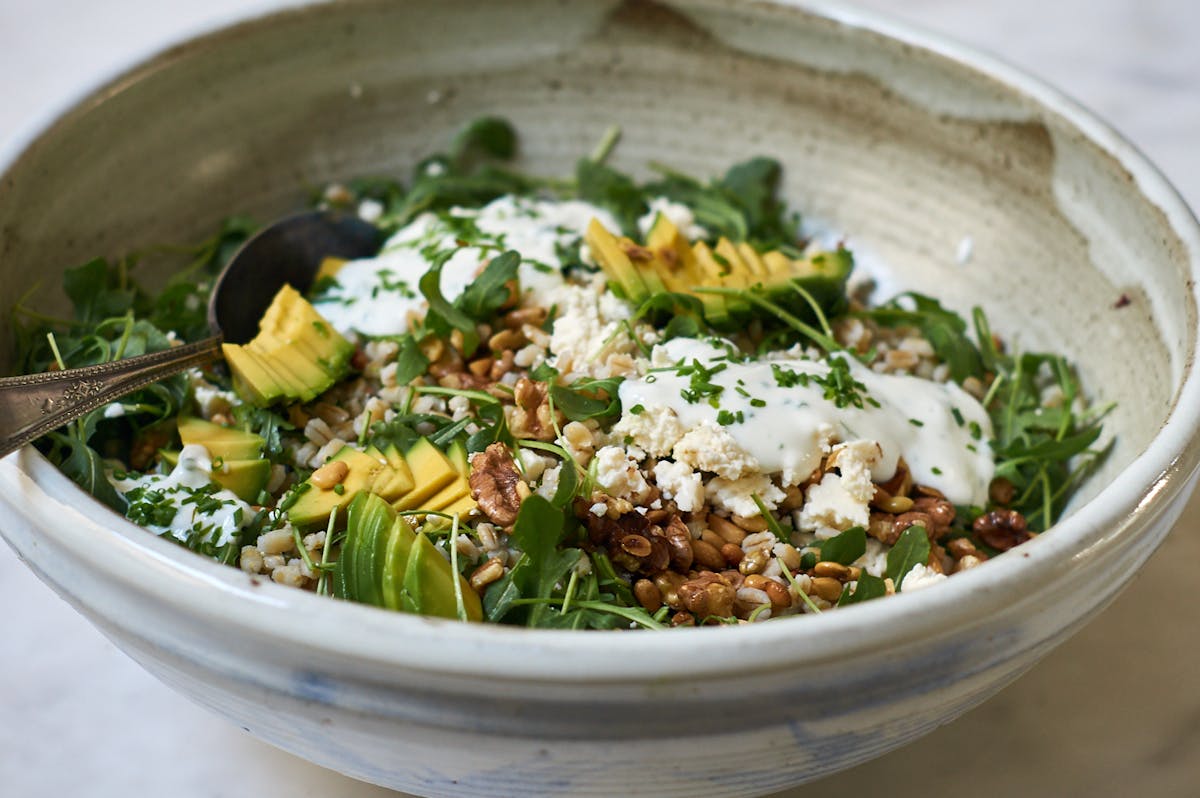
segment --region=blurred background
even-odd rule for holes
[[[840,793],[886,792],[891,798],[958,796],[1139,796],[1192,798],[1200,792],[1200,611],[1193,595],[1200,558],[1200,500],[1193,500],[1176,530],[1125,593],[1092,624],[991,701],[924,739],[881,759],[775,798],[805,798]],[[176,695],[143,672],[32,575],[6,546],[0,545],[0,607],[5,608],[0,656],[0,794],[17,797],[156,795],[189,798],[251,795],[369,797],[398,795],[333,774],[276,750]],[[1115,126],[1165,172],[1195,209],[1200,201],[1200,3],[1169,0],[861,0],[856,4],[987,50],[1062,89]],[[99,74],[181,36],[199,24],[265,5],[263,0],[0,0],[0,143]]]

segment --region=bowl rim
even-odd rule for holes
[[[673,634],[608,635],[443,621],[341,602],[278,585],[196,555],[125,520],[113,517],[30,446],[0,462],[0,480],[13,488],[0,501],[26,500],[13,508],[36,535],[48,534],[98,571],[176,611],[317,654],[335,654],[348,662],[378,664],[399,675],[420,672],[475,678],[504,673],[506,679],[569,684],[702,677],[726,672],[752,650],[754,672],[792,670],[964,633],[996,609],[996,595],[1019,601],[1024,583],[1060,579],[1066,563],[1078,568],[1139,536],[1190,485],[1200,460],[1200,446],[1192,442],[1200,428],[1200,378],[1192,363],[1200,343],[1200,329],[1191,330],[1190,350],[1168,415],[1150,443],[1099,493],[1044,535],[938,587],[814,616],[730,627],[673,630]],[[745,6],[771,8],[821,17],[861,34],[874,34],[907,44],[989,78],[1060,118],[1129,171],[1144,201],[1160,209],[1182,243],[1191,267],[1191,303],[1200,308],[1200,226],[1184,201],[1156,167],[1114,129],[1060,91],[1000,59],[949,38],[834,0],[758,0]],[[0,174],[69,113],[121,90],[146,69],[264,19],[339,5],[329,0],[257,0],[251,8],[222,13],[163,41],[149,42],[123,64],[49,106],[0,146]]]

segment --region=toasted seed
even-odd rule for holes
[[[731,520],[735,524],[748,532],[761,532],[768,529],[768,523],[762,515],[749,517],[737,515],[733,515]]]
[[[704,529],[701,535],[701,539],[717,549],[726,544],[726,541],[719,535],[714,532],[710,529]]]
[[[463,332],[457,328],[452,330],[449,336],[449,342],[454,351],[460,355],[471,354],[464,351],[465,339]]]
[[[840,563],[829,561],[820,561],[812,568],[812,575],[816,577],[824,577],[833,578],[843,582],[848,580],[850,573],[849,567]]]
[[[503,321],[508,328],[520,330],[524,325],[529,324],[535,327],[540,327],[545,322],[548,315],[548,310],[540,306],[533,306],[514,310],[505,315]]]
[[[762,549],[757,549],[746,554],[744,558],[738,563],[738,569],[742,574],[747,575],[761,573],[766,566],[769,556],[768,552]]]
[[[745,555],[745,553],[741,547],[732,543],[724,543],[719,548],[720,553],[728,564],[735,566],[741,562]]]
[[[349,473],[349,467],[347,463],[342,461],[331,461],[317,469],[310,477],[310,481],[313,486],[322,490],[328,490],[344,481]]]
[[[875,504],[882,511],[895,514],[905,513],[911,510],[914,504],[913,499],[905,496],[892,496]]]
[[[810,580],[810,592],[827,601],[834,602],[839,599],[843,591],[843,586],[841,582],[836,579],[828,577],[815,577]]]
[[[442,339],[435,337],[431,337],[419,343],[419,348],[424,356],[431,362],[435,362],[440,360],[445,350],[445,345]]]
[[[497,557],[492,557],[473,571],[469,579],[470,586],[478,592],[491,583],[500,579],[504,572],[503,561]]]
[[[947,551],[953,558],[957,560],[969,555],[973,555],[977,554],[977,550],[974,544],[966,537],[958,537],[947,542],[946,547]]]
[[[800,508],[804,502],[804,494],[802,489],[799,485],[788,486],[785,490],[785,498],[778,506],[779,512],[790,512]]]
[[[674,614],[671,619],[671,625],[676,627],[683,626],[695,626],[695,619],[690,613],[683,611],[679,611]]]
[[[717,548],[704,540],[693,540],[692,545],[695,563],[710,570],[718,571],[724,568],[726,564],[725,558]]]
[[[759,574],[752,574],[746,576],[743,581],[743,586],[754,589],[763,590],[768,582],[773,581]]]
[[[663,598],[658,588],[648,579],[643,578],[638,580],[634,585],[633,591],[635,596],[644,609],[651,613],[655,612],[662,606]]]
[[[770,599],[773,607],[779,608],[790,607],[793,601],[790,591],[779,583],[773,580],[766,580],[766,584],[763,589]]]
[[[862,569],[857,566],[849,566],[849,581],[857,581],[861,577],[862,573]]]
[[[639,558],[643,558],[649,556],[652,550],[652,546],[649,540],[641,535],[632,534],[624,536],[620,541],[620,546],[624,551],[632,556]]]
[[[747,532],[730,521],[720,516],[713,514],[709,514],[707,521],[710,528],[728,542],[740,545],[746,536]]]
[[[469,370],[474,376],[482,378],[487,377],[493,365],[494,361],[492,357],[488,356],[472,361],[467,365]]]
[[[519,330],[509,329],[504,329],[491,336],[488,340],[488,348],[495,352],[518,349],[524,346],[527,342],[525,336]]]

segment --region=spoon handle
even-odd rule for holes
[[[4,378],[0,378],[0,459],[46,433],[79,418],[94,409],[145,386],[217,358],[220,352],[221,336],[215,336],[200,341],[152,353],[86,367]]]

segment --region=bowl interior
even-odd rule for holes
[[[175,48],[92,94],[17,157],[0,184],[0,321],[6,331],[11,305],[38,283],[32,304],[54,313],[63,308],[58,274],[92,257],[199,239],[231,212],[267,219],[296,209],[327,181],[368,174],[406,175],[416,160],[443,146],[462,123],[485,113],[507,116],[521,131],[521,167],[545,175],[565,175],[613,123],[624,131],[615,161],[643,173],[653,160],[703,176],[756,153],[778,157],[786,167],[786,195],[808,221],[844,234],[866,268],[882,264],[885,285],[932,293],[962,312],[981,305],[1011,347],[1060,349],[1078,363],[1090,394],[1116,406],[1109,427],[1117,436],[1112,455],[1083,496],[1093,494],[1147,447],[1168,414],[1190,358],[1196,311],[1189,285],[1189,255],[1165,213],[1134,190],[1134,179],[1117,159],[1077,133],[1073,124],[1006,84],[938,54],[855,29],[854,24],[789,8],[728,2],[603,2],[418,0],[312,6],[252,22]],[[5,332],[0,357],[10,360],[14,339]],[[143,277],[153,284],[156,260],[147,259]]]

